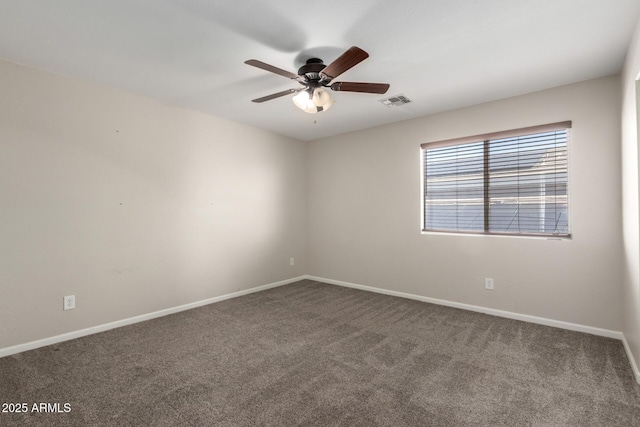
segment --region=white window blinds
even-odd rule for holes
[[[423,144],[424,178],[423,230],[496,234],[537,235],[569,237],[568,150],[571,122],[553,124],[440,142]]]

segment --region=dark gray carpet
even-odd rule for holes
[[[29,414],[0,414],[0,425],[25,425],[246,426],[250,425],[387,426],[627,426],[640,425],[640,387],[636,384],[620,341],[309,281],[304,281],[208,306],[0,359],[0,402],[28,403]],[[71,404],[69,413],[31,413],[33,403]]]

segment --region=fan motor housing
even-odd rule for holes
[[[309,80],[320,80],[320,73],[326,66],[321,59],[317,58],[311,58],[306,61],[306,64],[299,68],[298,73],[301,76],[305,76]]]

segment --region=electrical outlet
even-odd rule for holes
[[[485,289],[489,290],[493,290],[494,288],[494,282],[492,278],[485,278]]]
[[[290,258],[290,266],[293,266],[295,264],[295,260],[294,258]]]
[[[63,309],[66,310],[75,309],[75,295],[71,295],[69,296],[64,296],[63,301]]]

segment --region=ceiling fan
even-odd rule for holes
[[[254,59],[246,60],[246,64],[295,80],[303,86],[300,88],[290,89],[252,100],[252,102],[260,103],[291,94],[296,94],[293,98],[294,105],[308,113],[315,113],[327,110],[335,102],[323,88],[327,87],[334,91],[353,92],[384,94],[389,89],[389,84],[383,83],[345,82],[333,82],[333,79],[369,57],[368,53],[354,45],[346,51],[329,65],[325,65],[321,59],[315,58],[308,59],[305,65],[299,68],[298,75]]]

